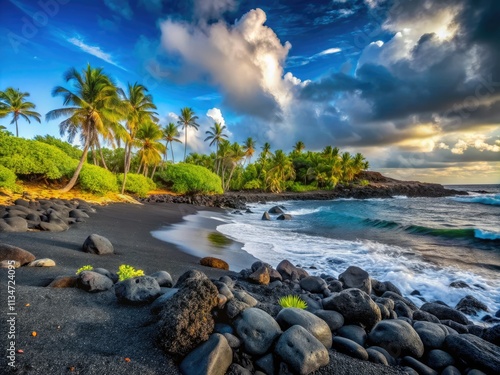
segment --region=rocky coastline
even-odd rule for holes
[[[296,193],[292,192],[272,193],[257,191],[250,191],[228,192],[221,195],[183,195],[157,194],[141,199],[142,202],[167,203],[178,203],[191,204],[199,206],[240,209],[244,209],[246,204],[271,201],[300,200],[327,200],[343,198],[365,199],[378,198],[391,198],[395,196],[420,197],[441,197],[459,195],[468,195],[467,192],[449,189],[439,184],[425,183],[413,181],[400,181],[386,177],[377,172],[363,172],[358,178],[370,182],[365,186],[356,185],[347,187],[339,186],[332,190],[321,190]]]

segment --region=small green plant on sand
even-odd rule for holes
[[[137,270],[132,267],[133,266],[123,264],[119,266],[119,269],[117,273],[119,278],[119,281],[123,281],[132,278],[142,276],[144,276],[144,271],[142,270]]]
[[[280,306],[284,308],[293,308],[306,309],[307,307],[307,303],[298,296],[296,295],[288,295],[280,298],[279,301]]]
[[[76,273],[77,275],[84,271],[91,271],[93,270],[93,266],[89,265],[85,265],[83,266],[76,271]]]

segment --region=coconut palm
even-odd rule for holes
[[[188,128],[191,127],[195,129],[196,130],[198,130],[199,125],[196,121],[198,120],[198,117],[197,117],[192,109],[188,107],[186,107],[181,109],[181,114],[179,117],[178,124],[184,128],[185,136],[185,142],[184,161],[186,160],[187,142],[187,136]]]
[[[124,170],[124,177],[121,192],[124,193],[127,178],[127,174],[130,168],[132,147],[135,140],[138,129],[142,124],[154,121],[158,121],[156,112],[154,112],[157,108],[153,101],[152,95],[148,94],[148,89],[144,86],[137,83],[132,84],[128,83],[126,93],[119,89],[119,91],[126,114],[126,123],[127,133],[125,147]]]
[[[213,126],[209,130],[205,132],[208,136],[204,141],[207,142],[205,141],[211,140],[211,141],[208,146],[212,146],[215,142],[216,146],[216,155],[215,162],[216,166],[215,169],[217,174],[219,174],[219,170],[220,164],[218,160],[217,156],[219,152],[219,145],[220,143],[223,139],[228,137],[228,135],[223,131],[227,128],[226,127],[225,125],[221,125],[219,122],[215,122]]]
[[[226,160],[226,166],[230,169],[230,173],[226,182],[223,181],[223,189],[226,190],[229,188],[232,177],[234,172],[236,168],[241,162],[245,157],[245,152],[239,143],[235,142],[229,146],[227,155]]]
[[[243,148],[245,153],[245,157],[247,162],[250,163],[251,159],[255,152],[255,142],[252,137],[248,137],[243,145]]]
[[[166,147],[164,157],[165,155],[165,161],[167,161],[167,157],[168,147],[170,143],[170,147],[172,158],[172,162],[175,162],[174,158],[173,147],[173,142],[183,143],[182,142],[181,140],[177,138],[179,135],[178,126],[171,122],[163,129],[163,138],[166,142]]]
[[[33,110],[36,106],[34,103],[25,101],[25,99],[31,95],[26,92],[22,92],[11,87],[9,87],[4,91],[0,91],[0,118],[5,117],[12,113],[12,120],[10,124],[16,123],[16,137],[18,137],[18,121],[20,117],[30,123],[31,123],[30,118],[31,118],[41,123],[40,119],[41,115]]]
[[[89,65],[79,73],[75,68],[69,69],[64,75],[65,81],[72,84],[73,90],[57,85],[52,92],[52,96],[62,96],[66,107],[49,111],[46,115],[46,120],[52,120],[61,117],[69,116],[59,124],[61,135],[67,133],[69,142],[71,142],[79,132],[83,148],[82,157],[71,179],[61,191],[68,192],[75,184],[86,159],[89,148],[94,145],[100,134],[107,140],[114,140],[114,134],[120,131],[118,121],[124,116],[120,109],[120,102],[116,87],[110,78],[104,73],[102,68],[93,68]]]
[[[340,162],[342,174],[341,180],[343,184],[347,184],[349,182],[354,178],[355,171],[353,167],[353,160],[350,153],[348,152],[344,152],[341,156]]]
[[[140,166],[137,172],[138,174],[142,168],[144,176],[148,176],[149,168],[150,166],[154,166],[151,178],[153,177],[158,165],[162,161],[162,156],[165,152],[166,146],[159,141],[163,139],[163,131],[156,123],[149,121],[141,124],[137,130],[136,138],[134,142],[134,145],[139,148],[138,154],[140,162]]]
[[[301,152],[305,149],[305,145],[304,142],[298,140],[294,146],[294,147],[293,151],[298,154],[303,153]]]
[[[292,162],[282,150],[277,150],[274,155],[273,159],[271,161],[271,167],[268,172],[266,177],[267,181],[269,187],[272,192],[278,193],[284,190],[284,186],[286,181],[295,178],[295,170]]]

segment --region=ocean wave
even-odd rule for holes
[[[487,231],[479,229],[475,229],[474,232],[475,237],[480,239],[487,240],[500,240],[500,233],[496,232]]]
[[[452,199],[455,201],[463,203],[472,203],[488,205],[500,206],[500,194],[487,194],[485,195],[476,195],[465,197],[453,197]]]

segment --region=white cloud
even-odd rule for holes
[[[195,0],[194,6],[194,10],[195,16],[199,19],[204,20],[217,19],[226,12],[229,11],[235,10],[237,6],[237,2],[234,0]]]
[[[223,126],[225,126],[225,120],[220,109],[214,107],[214,108],[208,110],[206,114],[206,116],[210,117],[214,122],[218,122],[219,123]]]
[[[461,139],[459,139],[457,143],[455,145],[451,150],[452,153],[462,155],[468,148],[468,143]]]
[[[326,55],[333,54],[341,52],[341,49],[339,48],[329,48],[313,56],[322,56]]]
[[[98,46],[93,46],[86,44],[82,39],[75,37],[67,39],[68,42],[79,48],[84,52],[94,56],[106,62],[122,69],[126,71],[126,69],[122,67],[115,62],[110,54],[105,52]]]
[[[443,142],[440,142],[438,146],[439,149],[444,149],[448,150],[449,148],[449,146]]]

